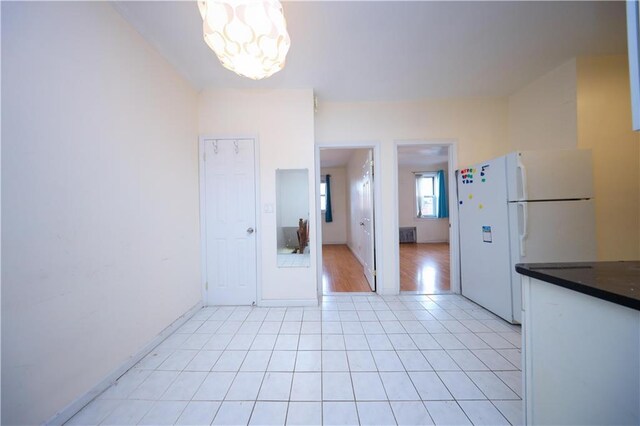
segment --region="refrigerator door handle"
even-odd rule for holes
[[[517,160],[517,168],[519,171],[521,179],[521,183],[522,187],[521,186],[522,196],[522,200],[528,200],[527,187],[527,177],[526,168],[522,162],[521,159],[520,155],[518,155]]]
[[[528,236],[528,207],[526,202],[518,202],[518,206],[522,208],[523,215],[522,213],[523,220],[522,225],[521,232],[519,236],[520,242],[520,256],[523,257],[527,254],[526,253],[524,242]]]

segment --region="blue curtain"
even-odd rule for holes
[[[326,200],[325,221],[326,223],[332,222],[332,213],[331,198],[331,194],[330,175],[326,175],[326,181],[325,179],[326,187]]]
[[[445,174],[443,170],[439,170],[437,173],[438,193],[437,218],[449,218],[448,203],[446,185]]]

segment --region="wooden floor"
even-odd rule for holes
[[[450,249],[448,243],[431,243],[427,244],[400,244],[400,287],[401,291],[408,291],[417,292],[421,294],[431,294],[446,293],[450,291]]]
[[[322,276],[323,292],[371,292],[371,289],[364,275],[363,267],[347,246],[348,245],[323,245],[322,260],[323,271]]]
[[[400,244],[400,290],[415,292],[421,294],[431,294],[448,293],[450,289],[450,249],[448,243],[431,243],[427,244]],[[370,292],[371,289],[363,273],[363,267],[346,245],[323,245],[323,272],[322,276],[323,292]]]

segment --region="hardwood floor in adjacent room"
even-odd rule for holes
[[[333,292],[371,292],[371,289],[364,275],[363,266],[357,259],[350,250],[347,245],[323,245],[322,260],[322,284],[324,293]]]
[[[421,294],[429,294],[448,293],[450,290],[450,249],[448,243],[426,243],[422,244],[400,244],[400,286],[401,291],[407,291],[418,292]]]

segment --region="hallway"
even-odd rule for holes
[[[356,258],[347,245],[337,244],[333,245],[323,245],[322,260],[322,281],[323,293],[340,292],[371,292],[371,289],[364,275],[362,264]]]
[[[449,243],[428,243],[423,244],[400,244],[400,290],[414,292],[418,294],[437,294],[448,293],[450,290],[450,248]]]

